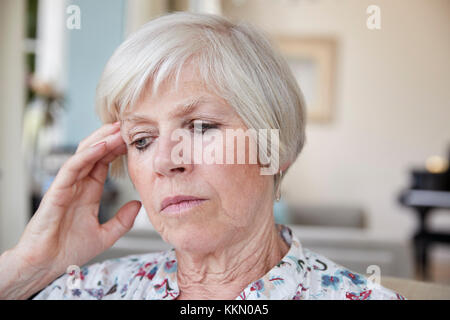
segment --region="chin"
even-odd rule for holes
[[[220,231],[216,228],[209,227],[202,224],[191,224],[187,223],[176,230],[171,230],[167,240],[172,245],[178,250],[183,251],[197,253],[207,253],[214,252],[220,244],[222,239]]]

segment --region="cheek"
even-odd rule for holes
[[[141,168],[138,164],[139,160],[134,154],[130,154],[130,152],[129,150],[127,162],[128,171],[130,178],[135,186],[136,188],[136,184],[138,184],[137,176],[138,178],[139,176],[139,172]]]
[[[128,171],[131,181],[141,197],[142,201],[146,200],[144,196],[146,194],[151,194],[151,188],[153,184],[151,183],[152,173],[152,163],[151,159],[148,155],[135,153],[128,155],[128,164],[127,162]]]
[[[215,179],[210,179],[220,198],[222,208],[227,215],[240,219],[244,216],[248,218],[252,217],[254,212],[258,212],[259,206],[267,201],[270,192],[270,176],[260,175],[260,167],[257,165],[219,165],[211,169],[210,175]],[[240,217],[235,217],[237,213]]]
[[[152,196],[155,194],[154,189],[151,161],[150,156],[143,154],[134,154],[128,156],[128,170],[130,178],[139,195],[151,223],[156,230],[161,233],[163,229],[162,221],[159,219],[156,213],[155,202]]]

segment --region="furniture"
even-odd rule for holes
[[[381,285],[394,291],[402,295],[409,300],[450,300],[450,286],[445,286],[433,283],[392,277],[381,277]]]
[[[446,233],[442,232],[434,232],[429,230],[427,226],[427,219],[433,211],[433,209],[450,209],[450,191],[426,190],[418,190],[410,189],[410,190],[403,191],[398,200],[404,205],[412,208],[416,211],[418,220],[418,228],[413,238],[413,242],[415,254],[416,266],[416,271],[421,278],[425,280],[429,279],[428,264],[429,247],[434,243],[450,243],[450,231]]]

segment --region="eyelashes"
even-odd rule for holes
[[[135,140],[128,145],[135,147],[133,148],[140,152],[144,152],[152,143],[155,138],[156,137],[149,136],[147,137],[141,137]],[[215,123],[211,123],[201,122],[201,127],[198,125],[194,124],[194,120],[189,123],[189,129],[194,133],[201,134],[205,134],[207,130],[214,129],[218,129],[219,125]]]
[[[135,146],[133,147],[140,152],[142,152],[146,150],[151,143],[143,143],[143,144],[140,142],[145,141],[143,142],[148,141],[146,140],[150,138],[141,138],[134,141],[135,142],[130,143],[131,146]]]
[[[200,126],[195,126],[193,122],[192,121],[189,128],[195,132],[203,134],[205,134],[206,131],[212,129],[218,129],[219,125],[214,123],[209,123],[203,122],[202,121],[200,130],[198,130],[198,127]]]

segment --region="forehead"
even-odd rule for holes
[[[221,104],[224,108],[227,104],[226,101],[212,92],[211,88],[205,84],[195,64],[191,62],[184,65],[181,69],[177,81],[174,75],[169,76],[165,79],[154,89],[155,84],[150,79],[146,84],[141,95],[134,105],[124,112],[123,117],[138,113],[150,113],[156,115],[160,113],[170,113],[177,109],[186,109],[193,106],[198,107],[206,105],[214,105]]]
[[[172,88],[161,92],[160,94],[152,96],[147,92],[135,107],[121,117],[125,124],[130,124],[143,122],[152,123],[156,125],[159,120],[168,120],[190,116],[202,116],[207,119],[221,121],[240,121],[240,118],[234,110],[224,99],[205,90],[193,83],[184,83],[182,86],[180,82],[180,87],[177,91]]]
[[[156,92],[153,92],[153,84],[149,81],[136,104],[125,111],[121,118],[127,123],[139,122],[141,120],[151,120],[151,122],[156,122],[160,119],[169,119],[177,117],[181,117],[188,114],[202,114],[209,116],[236,120],[240,122],[240,118],[235,110],[230,106],[226,100],[219,96],[214,91],[215,87],[207,86],[202,80],[197,69],[191,63],[181,69],[177,84],[174,77],[170,77],[161,82]]]

